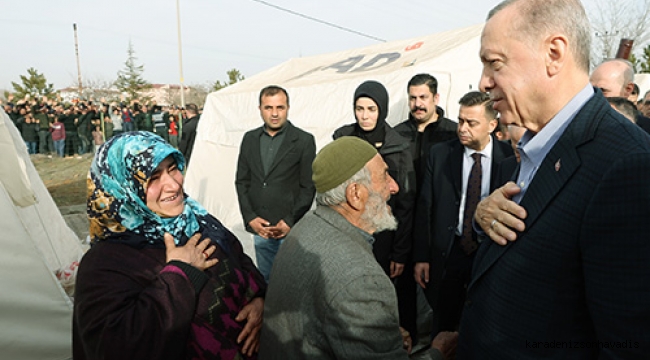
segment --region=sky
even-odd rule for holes
[[[179,0],[180,10],[183,70],[185,85],[213,83],[217,80],[227,81],[226,71],[236,67],[244,76],[249,77],[292,58],[322,54],[377,44],[378,40],[345,31],[274,8],[270,4],[387,41],[406,39],[482,23],[488,12],[500,0],[187,0]],[[107,83],[116,79],[127,58],[127,49],[131,40],[137,58],[136,64],[144,65],[143,77],[151,83],[163,84],[180,82],[176,0],[115,0],[107,1],[85,0],[0,0],[0,42],[4,51],[0,59],[0,89],[12,90],[11,81],[20,82],[20,75],[25,75],[30,67],[35,68],[59,89],[78,84],[73,24],[77,24],[81,74],[85,82]]]
[[[498,0],[326,0],[266,0],[262,2],[251,0],[179,0],[180,10],[184,83],[190,85],[227,80],[226,71],[236,67],[246,78],[292,58],[316,55],[376,44],[380,41],[338,29],[268,6],[265,2],[386,41],[406,39],[481,23]],[[138,64],[144,65],[143,78],[152,83],[176,83],[180,81],[179,67],[176,0],[114,0],[110,1],[80,0],[0,0],[0,42],[4,50],[0,60],[0,89],[12,90],[11,81],[20,82],[20,75],[25,75],[30,67],[37,69],[58,89],[77,85],[77,67],[75,53],[73,24],[77,23],[80,63],[82,78],[96,83],[113,81],[126,62],[129,40],[133,45]]]

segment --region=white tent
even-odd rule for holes
[[[640,90],[639,95],[639,99],[643,99],[644,96],[646,92],[650,91],[650,74],[643,73],[641,74],[636,74],[634,78],[634,82],[639,86]]]
[[[0,353],[2,358],[23,360],[32,359],[71,359],[72,317],[72,304],[55,275],[57,271],[62,270],[81,258],[82,250],[79,240],[65,222],[31,162],[25,145],[19,133],[5,112],[0,109],[0,152],[2,156],[0,163],[0,225],[2,250],[0,254],[0,262],[3,274],[0,280]]]
[[[352,101],[354,91],[358,85],[367,80],[377,80],[387,87],[390,99],[388,122],[395,125],[408,117],[407,84],[412,76],[419,73],[429,73],[436,77],[439,83],[440,103],[449,118],[456,119],[458,108],[457,102],[466,92],[477,89],[482,67],[479,57],[480,35],[483,24],[407,40],[389,42],[362,48],[317,56],[293,59],[208,96],[198,128],[190,166],[186,178],[186,190],[239,236],[244,232],[238,205],[234,183],[239,146],[244,133],[262,124],[258,108],[258,92],[267,85],[275,84],[286,88],[290,97],[289,119],[296,125],[313,134],[319,149],[330,141],[333,131],[340,126],[354,121]],[[239,238],[245,242],[249,237]]]

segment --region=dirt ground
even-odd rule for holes
[[[86,179],[93,154],[83,154],[80,159],[75,157],[69,158],[62,158],[54,156],[51,158],[41,155],[32,155],[31,159],[35,167],[44,183],[58,207],[74,205],[85,204],[86,200]]]

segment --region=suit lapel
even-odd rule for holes
[[[275,169],[285,156],[294,146],[295,141],[297,140],[298,136],[297,132],[293,131],[294,130],[292,124],[288,121],[287,121],[285,137],[279,149],[267,174],[267,176],[272,173],[274,169]]]
[[[608,106],[602,97],[596,93],[579,112],[560,138],[544,159],[520,203],[528,213],[525,221],[526,229],[530,229],[538,219],[540,215],[577,170],[581,163],[577,150],[580,145],[593,137],[603,112],[603,104]],[[506,252],[515,244],[511,242],[502,247],[486,237],[487,244],[483,244],[477,256],[481,260],[475,262],[472,279],[470,286],[475,282]],[[525,237],[527,230],[517,234],[518,241],[526,241]]]
[[[492,155],[492,160],[490,178],[490,192],[492,192],[496,187],[498,185],[497,182],[499,163],[506,158],[503,152],[499,141],[494,137],[492,137],[491,140],[493,142]]]
[[[261,156],[260,139],[264,130],[262,125],[256,132],[253,137],[248,151],[249,151],[251,171],[254,171],[255,173],[260,174],[260,177],[264,177],[264,173]]]
[[[456,197],[459,202],[462,197],[462,180],[463,164],[464,148],[459,141],[453,143],[450,149],[449,163],[448,163],[452,181],[454,186]]]

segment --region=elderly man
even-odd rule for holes
[[[580,0],[507,0],[490,12],[482,34],[480,55],[484,66],[479,88],[489,93],[503,122],[523,126],[527,129],[519,144],[521,163],[516,183],[507,183],[478,204],[474,219],[494,241],[484,241],[476,256],[460,328],[459,359],[642,359],[650,353],[650,265],[650,246],[647,223],[650,212],[650,137],[610,107],[601,92],[589,85],[590,26]]]
[[[275,260],[265,306],[265,317],[261,338],[260,359],[409,359],[400,335],[396,295],[390,280],[375,260],[372,253],[373,233],[396,228],[397,223],[386,203],[390,196],[398,192],[398,186],[388,173],[388,167],[372,145],[359,138],[345,136],[334,141],[320,150],[313,163],[313,178],[316,189],[317,208],[303,217],[288,235]],[[433,341],[431,355],[435,360],[454,352],[456,333],[444,333]]]

